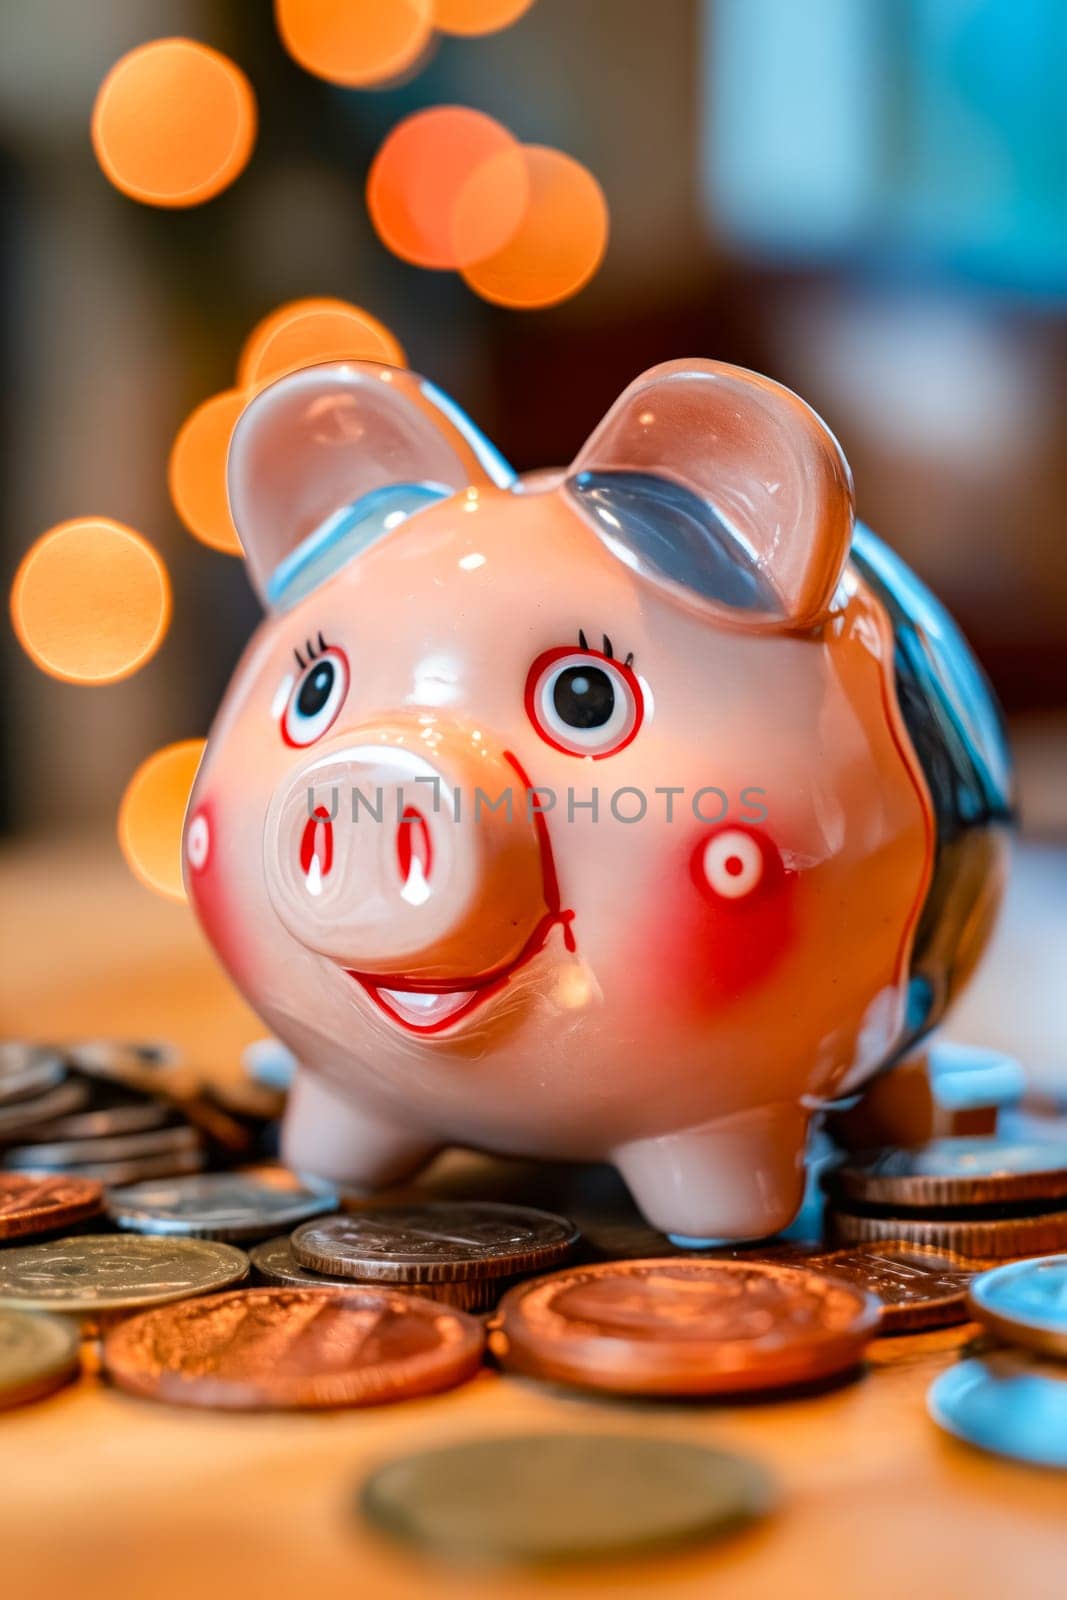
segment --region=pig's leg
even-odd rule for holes
[[[665,1232],[702,1240],[733,1240],[761,1238],[789,1224],[800,1207],[805,1187],[804,1154],[807,1114],[799,1105],[780,1103],[746,1111],[673,1134],[634,1142],[616,1149],[612,1158],[650,1224]]]
[[[380,1188],[410,1175],[433,1157],[439,1147],[417,1134],[358,1105],[341,1094],[325,1079],[303,1068],[297,1072],[290,1095],[282,1132],[282,1155],[286,1165],[348,1186]]]

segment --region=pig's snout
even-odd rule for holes
[[[551,879],[521,774],[507,757],[490,752],[480,734],[399,725],[353,732],[293,774],[274,796],[266,824],[266,875],[272,903],[285,926],[303,945],[368,978],[400,977],[417,986],[485,978],[516,960],[556,908],[545,901]]]

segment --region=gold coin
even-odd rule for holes
[[[370,1522],[393,1538],[456,1562],[518,1561],[540,1562],[579,1558],[625,1558],[719,1538],[769,1511],[775,1495],[764,1469],[753,1461],[678,1439],[621,1434],[547,1433],[479,1439],[400,1458],[378,1469],[362,1488],[360,1507]]]
[[[0,1408],[17,1405],[44,1396],[59,1387],[77,1372],[79,1363],[79,1334],[74,1324],[55,1316],[0,1309]]]

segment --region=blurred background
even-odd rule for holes
[[[202,399],[231,386],[239,349],[256,322],[284,300],[335,295],[374,312],[402,342],[411,364],[451,392],[519,469],[566,462],[623,386],[651,363],[692,354],[753,366],[802,392],[837,431],[855,472],[861,513],[932,585],[960,619],[1007,708],[1019,757],[1026,830],[1037,840],[1067,835],[1067,314],[1067,6],[1050,0],[535,0],[514,25],[484,37],[438,37],[398,85],[368,90],[338,87],[302,69],[282,47],[269,0],[3,0],[0,57],[0,453],[2,554],[8,583],[30,543],[64,518],[99,513],[139,529],[163,554],[174,584],[174,619],[162,648],[141,672],[108,688],[68,685],[41,674],[3,628],[0,826],[10,843],[89,830],[117,860],[113,817],[132,770],[159,745],[202,735],[258,612],[239,561],[190,538],[167,497],[167,456],[182,421]],[[412,267],[384,248],[369,220],[363,191],[370,162],[389,131],[412,111],[455,102],[497,116],[521,141],[562,148],[596,175],[610,207],[611,239],[600,270],[579,294],[550,310],[512,311],[480,300],[457,275]],[[108,68],[136,44],[186,34],[232,56],[255,85],[260,133],[248,169],[215,200],[181,211],[136,204],[104,179],[89,140],[93,102]]]

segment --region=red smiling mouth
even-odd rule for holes
[[[456,1025],[507,985],[513,974],[535,957],[544,947],[554,925],[562,926],[565,946],[571,953],[577,948],[571,927],[575,912],[561,908],[558,880],[545,818],[539,809],[532,814],[541,856],[544,901],[547,909],[516,958],[484,973],[457,981],[419,980],[405,974],[379,975],[346,968],[348,975],[357,981],[385,1015],[408,1031],[420,1035],[431,1035]],[[504,752],[505,759],[512,765],[527,793],[532,787],[517,759],[509,752]]]

